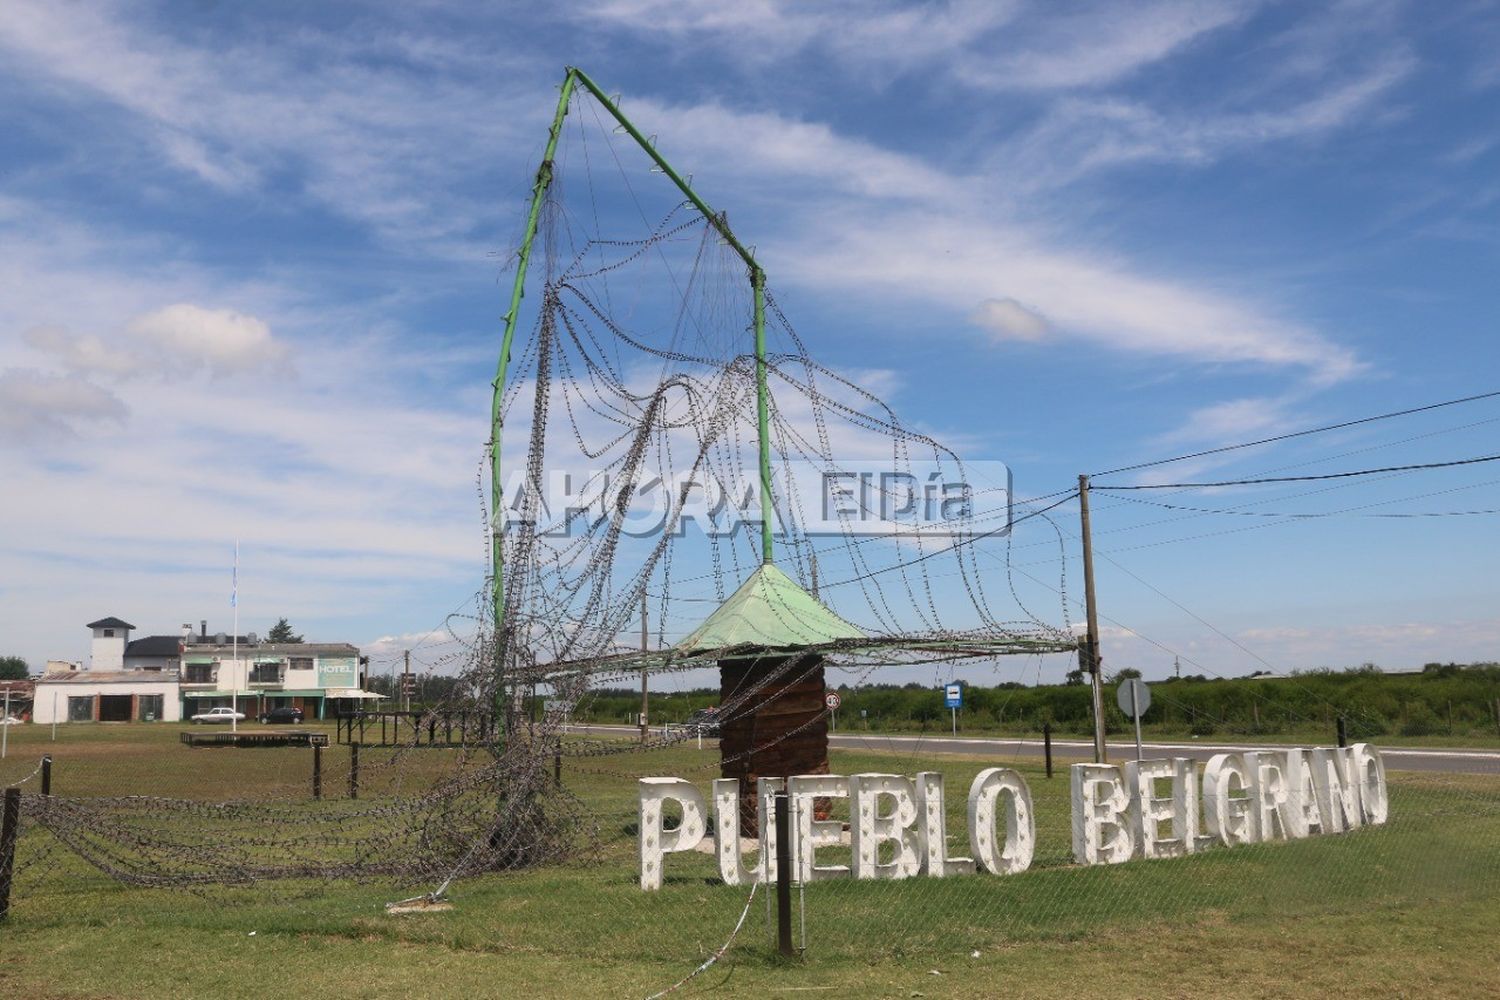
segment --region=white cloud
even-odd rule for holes
[[[1253,645],[1272,662],[1289,669],[1325,666],[1340,668],[1371,662],[1391,670],[1418,668],[1426,662],[1464,662],[1493,661],[1495,644],[1500,641],[1500,619],[1471,619],[1375,622],[1361,621],[1309,625],[1251,628],[1240,631],[1237,637]]]
[[[154,151],[163,162],[212,187],[232,193],[250,193],[276,178],[282,201],[307,196],[340,215],[361,222],[392,243],[444,255],[481,256],[486,248],[472,240],[484,201],[466,194],[466,184],[545,115],[546,87],[493,89],[460,74],[427,72],[413,61],[430,60],[443,69],[468,68],[451,48],[425,51],[419,43],[404,47],[401,61],[388,58],[396,47],[390,38],[348,32],[332,36],[309,29],[268,42],[254,37],[214,46],[188,44],[112,7],[75,7],[15,0],[0,20],[0,51],[7,51],[8,71],[42,82],[49,101],[62,94],[85,106],[98,103],[116,112],[109,125],[129,142]],[[530,58],[505,45],[502,30],[484,70],[497,75]],[[513,53],[497,63],[494,50]]]
[[[1299,422],[1288,410],[1290,401],[1283,397],[1250,397],[1223,401],[1193,410],[1184,421],[1181,428],[1163,437],[1164,443],[1240,441],[1248,438],[1270,436],[1297,426]]]
[[[60,326],[42,325],[26,330],[22,335],[23,341],[34,350],[49,356],[66,369],[78,373],[126,376],[136,373],[141,365],[139,355],[117,342],[112,345],[99,336],[75,334]]]
[[[1033,189],[1058,188],[1099,170],[1142,162],[1162,162],[1201,165],[1213,163],[1237,151],[1277,142],[1321,136],[1381,109],[1381,99],[1413,73],[1416,63],[1406,55],[1393,55],[1347,77],[1337,79],[1310,94],[1301,89],[1279,104],[1262,103],[1253,110],[1198,107],[1164,111],[1146,103],[1118,96],[1071,97],[1054,102],[1035,125],[998,150],[993,165]]]
[[[604,20],[623,30],[692,37],[695,42],[713,45],[726,57],[755,67],[815,50],[825,51],[871,84],[882,85],[898,74],[921,70],[979,89],[1021,91],[1066,89],[1112,82],[1162,60],[1200,36],[1245,19],[1260,4],[1205,0],[1163,0],[1144,6],[1095,3],[1067,13],[1010,0],[968,0],[922,5],[866,2],[807,4],[769,0],[730,4],[709,0],[606,0],[581,9],[578,23]]]
[[[124,422],[128,412],[124,404],[114,394],[75,375],[59,376],[33,370],[16,368],[0,371],[0,441],[13,445],[73,437],[83,425]]]
[[[255,317],[225,309],[209,309],[180,302],[140,316],[127,325],[127,332],[161,352],[168,364],[180,369],[206,368],[216,375],[278,367],[285,363],[289,354],[288,348],[273,337],[267,323]]]
[[[840,134],[825,123],[800,121],[777,113],[737,110],[718,104],[678,105],[648,100],[631,101],[631,115],[661,132],[661,143],[672,150],[673,158],[703,174],[711,173],[720,187],[731,177],[752,185],[771,177],[778,188],[792,181],[826,185],[854,197],[913,201],[961,197],[967,179],[947,174],[907,154],[891,151],[866,141]]]
[[[210,309],[188,303],[177,303],[136,316],[111,338],[90,334],[75,334],[54,324],[33,327],[23,334],[24,343],[76,373],[124,378],[146,374],[177,378],[203,368],[215,376],[289,369],[290,348],[273,336],[268,325],[259,318],[227,309]]]
[[[1037,245],[1026,232],[975,224],[972,217],[948,217],[933,213],[888,212],[877,218],[854,218],[846,212],[818,219],[816,240],[788,245],[781,250],[782,272],[814,286],[884,290],[886,295],[933,302],[967,315],[987,299],[1016,298],[1051,322],[1057,338],[1087,341],[1108,349],[1201,362],[1236,363],[1300,371],[1321,382],[1339,381],[1360,372],[1362,365],[1353,351],[1299,325],[1222,294],[1132,272],[1128,268],[1086,255]]]
[[[1042,340],[1050,331],[1050,325],[1044,316],[1011,298],[993,298],[982,301],[971,317],[971,321],[989,331],[996,341],[1014,340],[1035,342]]]
[[[992,47],[992,57],[971,50],[955,64],[955,71],[965,82],[990,89],[1025,90],[1066,89],[1110,83],[1160,61],[1201,36],[1245,20],[1259,4],[1227,2],[1220,0],[1168,0],[1146,4],[1102,4],[1049,17],[1026,35],[1019,46],[1012,38]]]

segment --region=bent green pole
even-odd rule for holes
[[[771,564],[773,556],[774,509],[771,485],[771,474],[765,321],[765,273],[750,250],[732,232],[724,216],[714,211],[656,149],[654,145],[623,113],[614,101],[584,71],[573,68],[569,71],[650,158],[656,166],[683,194],[736,252],[747,266],[754,297],[754,322],[760,486],[762,515],[762,562]]]
[[[495,704],[497,723],[505,717],[506,708],[502,681],[504,664],[499,661],[500,640],[504,623],[503,534],[504,502],[501,460],[502,442],[502,405],[510,356],[533,243],[538,226],[541,209],[553,178],[553,160],[575,83],[575,73],[570,67],[563,82],[558,103],[541,163],[538,168],[524,234],[518,253],[517,265],[509,307],[504,317],[504,328],[492,398],[491,468],[492,480],[491,515],[493,620],[497,654]]]
[[[762,562],[769,565],[772,561],[772,547],[774,510],[771,491],[771,466],[769,444],[769,414],[765,325],[765,273],[757,265],[751,272],[756,365],[757,417],[762,524]]]
[[[504,600],[502,536],[499,526],[504,501],[501,475],[502,403],[507,370],[532,247],[544,198],[553,178],[553,158],[575,84],[586,89],[684,195],[744,261],[748,269],[754,300],[754,322],[760,486],[762,515],[762,561],[769,564],[773,559],[774,507],[771,482],[767,353],[765,331],[765,274],[752,253],[731,231],[724,216],[714,212],[593,80],[580,69],[569,67],[562,85],[560,97],[541,164],[537,172],[527,223],[519,253],[510,306],[504,317],[504,331],[492,402],[491,468],[492,478],[492,528],[493,620],[497,642],[504,626]],[[497,717],[503,718],[505,709],[503,692],[497,683],[496,698]],[[497,681],[503,674],[503,664],[496,663]]]

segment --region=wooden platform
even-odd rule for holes
[[[214,731],[184,731],[179,734],[181,742],[191,747],[219,747],[223,746],[246,747],[330,746],[330,739],[327,733],[299,729],[294,730]]]
[[[339,743],[364,746],[423,748],[456,748],[482,745],[494,742],[498,736],[494,714],[486,712],[361,711],[353,713],[342,713],[335,717],[335,735]]]

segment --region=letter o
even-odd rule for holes
[[[968,826],[973,856],[981,867],[994,874],[1014,874],[1027,870],[1033,860],[1035,849],[1035,824],[1029,787],[1018,772],[1005,768],[990,768],[980,772],[971,784],[968,800]],[[1005,834],[1002,842],[996,836],[998,815],[1002,799],[1005,811]]]

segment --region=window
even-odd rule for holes
[[[290,669],[311,671],[314,667],[314,662],[312,657],[294,657],[289,660]]]
[[[253,684],[272,684],[281,682],[281,673],[282,665],[278,663],[255,663],[251,668],[249,682]]]
[[[113,628],[107,628],[103,630],[103,637],[110,638],[114,637],[115,631]]]
[[[186,683],[213,683],[216,679],[216,664],[207,663],[187,664],[185,668],[186,672]]]
[[[137,721],[157,721],[162,720],[164,696],[157,693],[157,695],[139,695],[137,701]]]
[[[68,722],[83,722],[94,721],[94,696],[69,696],[67,700],[68,716]]]

